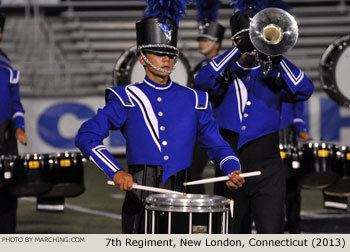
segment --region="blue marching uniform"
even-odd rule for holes
[[[2,95],[2,99],[0,101],[1,114],[0,115],[0,125],[7,121],[11,120],[16,128],[20,128],[24,129],[24,110],[22,105],[20,101],[19,84],[19,80],[20,72],[11,66],[11,62],[3,52],[0,52],[0,74],[1,72],[0,79],[1,83],[0,90]]]
[[[146,77],[142,83],[125,86],[119,86],[107,89],[106,93],[107,101],[105,107],[99,109],[97,115],[84,123],[79,130],[76,140],[76,144],[86,158],[90,158],[111,180],[117,171],[124,169],[105,147],[102,142],[108,135],[110,129],[120,129],[126,140],[126,155],[129,171],[133,175],[137,183],[147,184],[147,179],[138,178],[138,172],[148,167],[162,167],[161,178],[162,184],[166,184],[170,178],[189,167],[191,163],[194,144],[197,137],[206,149],[210,158],[219,164],[224,175],[240,169],[240,163],[228,143],[224,141],[220,135],[218,126],[213,116],[206,93],[185,87],[171,81],[165,85],[161,85],[152,81]],[[123,232],[143,232],[141,220],[139,227],[132,227],[124,229],[128,224],[124,219],[143,218],[138,216],[144,212],[142,202],[137,203],[132,194],[135,190],[127,193],[123,207]],[[156,181],[152,186],[161,186]]]
[[[294,103],[282,103],[281,124],[281,129],[284,129],[291,125],[292,125],[296,133],[302,132],[306,132],[308,131],[305,123],[303,118],[304,114],[304,103],[302,102],[298,102]]]
[[[224,53],[216,57],[199,72],[195,79],[195,87],[208,92],[211,100],[216,101],[213,111],[219,125],[221,133],[225,140],[229,142],[239,156],[242,166],[242,172],[262,170],[261,176],[247,180],[244,187],[234,192],[221,192],[225,195],[233,197],[235,201],[235,215],[231,232],[238,233],[251,233],[250,208],[258,233],[283,233],[284,213],[284,201],[285,179],[279,152],[279,138],[278,133],[280,126],[282,102],[293,102],[307,100],[313,92],[313,84],[307,76],[287,59],[283,57],[279,64],[275,65],[267,75],[263,74],[262,66],[258,65],[250,68],[245,68],[236,60],[241,54],[238,48],[231,48]],[[229,81],[223,76],[230,73]]]
[[[12,67],[11,63],[7,56],[0,49],[0,93],[2,97],[0,101],[0,155],[18,155],[17,142],[15,135],[15,129],[20,128],[24,129],[24,110],[20,101],[19,84],[19,71]],[[8,187],[0,189],[0,233],[15,233],[16,221],[17,198],[13,197],[10,192]]]

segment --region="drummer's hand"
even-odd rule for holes
[[[239,176],[240,172],[241,171],[236,171],[228,175],[230,178],[231,179],[227,181],[226,184],[229,188],[233,190],[237,189],[243,185],[245,181],[243,177]]]
[[[311,139],[310,138],[310,137],[308,133],[303,131],[300,131],[302,132],[298,132],[300,133],[298,134],[301,141],[305,142]]]
[[[27,145],[27,136],[25,132],[22,128],[17,128],[15,134],[17,140],[23,145]]]
[[[116,186],[121,190],[132,190],[133,183],[134,183],[132,175],[127,172],[123,171],[119,171],[114,175],[113,180]]]

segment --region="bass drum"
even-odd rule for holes
[[[125,85],[142,82],[145,75],[145,71],[143,66],[139,63],[138,58],[136,54],[136,46],[133,46],[121,54],[122,55],[118,58],[113,70],[113,81],[114,85]],[[177,83],[183,85],[187,86],[191,86],[193,82],[193,77],[191,71],[190,65],[187,59],[184,54],[180,52],[175,69],[170,75],[172,80]]]
[[[350,87],[349,83],[350,75],[350,35],[347,35],[338,39],[332,44],[327,48],[322,57],[320,65],[321,81],[324,89],[327,94],[336,102],[341,106],[350,107]]]

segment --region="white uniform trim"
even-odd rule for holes
[[[298,123],[299,122],[304,124],[304,120],[303,120],[300,118],[295,118],[294,120],[293,118],[293,123]]]
[[[148,85],[152,87],[153,88],[157,89],[158,90],[165,90],[171,87],[172,83],[173,83],[172,81],[167,85],[163,87],[159,87],[154,85],[145,79],[143,81]]]
[[[93,153],[111,170],[114,172],[118,172],[116,171],[120,170],[113,162],[113,161],[107,158],[102,152],[102,150],[106,150],[106,147],[102,145],[100,145],[93,148],[92,149]],[[93,161],[95,161],[90,155],[90,159],[92,158]],[[95,163],[97,164],[96,161]]]
[[[119,100],[120,100],[123,105],[123,106],[128,107],[134,107],[135,105],[131,99],[128,93],[127,92],[127,91],[126,92],[126,93],[128,96],[129,100],[131,104],[126,104],[124,101],[119,95],[116,91],[111,88],[106,88],[109,90],[114,94],[116,95]],[[127,88],[127,87],[124,88],[127,90]]]
[[[245,108],[246,103],[248,99],[248,95],[247,90],[244,84],[241,79],[238,78],[234,80],[234,81],[236,89],[237,106],[238,108],[240,121],[242,122],[243,117],[243,113]]]
[[[15,77],[14,74],[15,76],[13,69],[12,69],[9,67],[4,66],[0,65],[0,67],[9,71],[10,75],[9,82],[12,84],[18,84],[19,80],[20,72],[18,71],[16,71],[17,75]]]
[[[238,162],[240,166],[240,164],[239,159],[237,157],[233,156],[229,156],[225,157],[225,158],[221,160],[220,164],[220,168],[221,170],[223,165],[226,161],[230,160],[234,160]]]
[[[12,120],[13,119],[17,117],[24,117],[24,113],[22,112],[17,112],[12,116]]]
[[[159,138],[159,134],[158,121],[153,109],[151,103],[148,98],[138,87],[134,86],[129,86],[127,90],[128,90],[129,95],[134,99],[139,106],[143,115],[144,121],[153,139],[159,150],[160,151],[161,151],[161,147]]]
[[[300,70],[299,71],[299,75],[297,76],[294,75],[292,71],[283,59],[280,63],[283,69],[289,78],[295,86],[298,85],[303,78],[304,77],[304,73]]]
[[[219,71],[235,54],[238,50],[237,48],[233,48],[221,61],[217,63],[215,60],[215,57],[210,63],[210,64],[215,71]]]
[[[204,107],[199,107],[199,102],[198,95],[197,91],[193,89],[186,86],[180,86],[186,88],[190,90],[194,93],[195,97],[195,109],[202,110],[204,110],[208,108],[209,100],[209,96],[207,92],[203,92],[206,94],[206,101]]]
[[[244,70],[253,70],[257,69],[261,67],[261,65],[259,65],[249,68],[242,66],[238,61],[237,63],[238,67],[239,67]]]

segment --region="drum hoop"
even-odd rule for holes
[[[195,206],[171,206],[157,205],[159,206],[151,205],[147,205],[144,207],[148,210],[155,211],[175,212],[179,212],[198,213],[214,213],[225,212],[229,211],[229,205],[205,207]]]
[[[335,69],[336,69],[339,58],[347,47],[346,45],[339,49],[339,45],[345,42],[350,45],[350,35],[346,35],[336,40],[330,45],[328,47],[323,54],[321,58],[320,65],[320,76],[321,82],[325,91],[335,102],[341,106],[350,107],[350,99],[341,93],[338,86],[336,82]],[[332,58],[331,64],[327,63]]]

